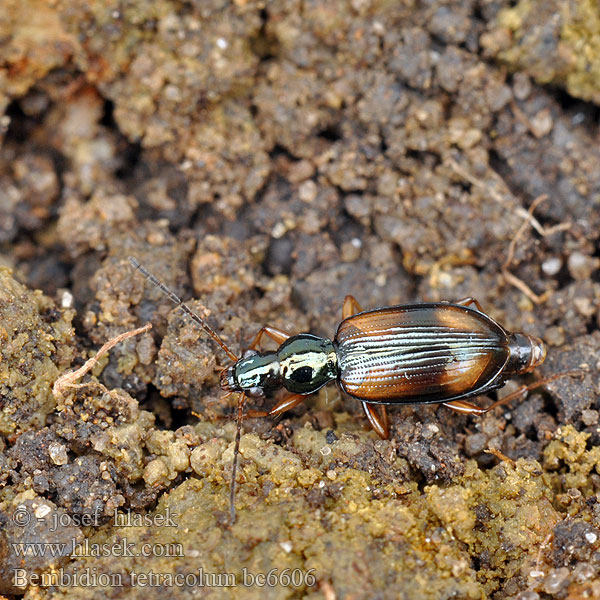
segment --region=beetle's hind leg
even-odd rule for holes
[[[444,406],[453,410],[456,412],[464,414],[472,414],[479,415],[484,414],[492,408],[498,404],[496,402],[491,406],[487,408],[483,408],[471,403],[461,400],[455,400],[457,401],[445,402],[441,404]]]
[[[479,302],[475,298],[471,297],[467,297],[462,299],[455,302],[454,304],[455,304],[468,307],[469,306],[473,304],[475,305],[478,311],[482,313],[484,312]]]
[[[283,330],[269,325],[264,325],[258,332],[253,341],[248,348],[252,350],[256,350],[258,346],[262,339],[262,335],[266,335],[280,345],[292,335]]]
[[[554,380],[567,376],[579,376],[584,372],[577,370],[560,373],[535,381],[530,384],[521,386],[513,392],[491,404],[490,406],[483,408],[463,400],[458,400],[441,403],[445,406],[457,412],[465,414],[473,414],[480,415],[488,412],[499,406],[505,405],[522,396],[527,392],[538,388]]]
[[[357,313],[362,312],[362,308],[355,298],[351,295],[347,295],[345,298],[342,309],[342,318],[343,320]]]
[[[548,381],[546,380],[541,380],[529,385],[522,386],[516,390],[487,407],[481,407],[463,400],[457,400],[443,403],[443,405],[459,413],[466,414],[483,415],[497,407],[508,403],[517,398],[524,395],[527,391],[539,387]]]
[[[366,402],[361,402],[366,416],[370,424],[380,438],[387,439],[389,435],[389,427],[386,407],[383,405],[378,406],[380,414],[378,415],[375,406]]]

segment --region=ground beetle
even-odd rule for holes
[[[538,338],[520,333],[509,333],[483,312],[478,302],[470,297],[456,303],[424,303],[380,308],[363,312],[353,296],[347,296],[342,311],[343,318],[332,341],[309,334],[290,335],[283,331],[270,326],[263,327],[244,356],[221,373],[221,385],[223,389],[255,397],[263,395],[265,391],[284,387],[291,395],[277,403],[269,412],[260,414],[275,416],[288,410],[332,380],[337,380],[345,393],[361,401],[371,425],[382,438],[389,437],[384,405],[416,403],[441,403],[460,412],[479,414],[488,410],[468,403],[465,399],[489,392],[500,387],[513,375],[529,372],[542,363],[546,355],[545,345]],[[257,347],[264,333],[280,344],[276,352],[257,352]],[[379,416],[375,411],[373,405],[382,405]]]
[[[453,303],[442,302],[402,305],[363,311],[353,296],[347,296],[343,305],[342,320],[332,340],[305,333],[292,335],[272,326],[263,326],[241,358],[237,357],[210,326],[134,259],[130,258],[131,264],[160,289],[193,320],[204,329],[234,362],[221,371],[221,387],[231,393],[240,393],[238,404],[238,424],[241,420],[245,396],[262,397],[266,392],[284,388],[290,393],[267,412],[251,411],[251,416],[277,416],[297,405],[328,382],[336,380],[345,393],[359,400],[371,425],[381,438],[388,438],[388,422],[385,405],[416,403],[440,403],[461,413],[482,414],[522,393],[527,388],[521,389],[489,407],[481,408],[465,400],[500,388],[511,376],[529,372],[544,361],[547,352],[541,339],[521,333],[510,333],[484,313],[476,299],[469,298]],[[264,334],[280,345],[276,351],[261,352],[257,349]],[[237,429],[235,457],[239,446],[240,428]],[[232,488],[233,499],[236,462],[234,460]]]

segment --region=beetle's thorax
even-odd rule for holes
[[[228,391],[244,392],[251,396],[260,397],[266,392],[284,387],[290,392],[298,394],[310,394],[338,376],[338,362],[334,345],[331,340],[308,334],[301,334],[291,337],[282,344],[276,352],[259,352],[249,349],[242,358],[221,373],[221,387]]]
[[[289,391],[296,394],[309,394],[315,392],[330,381],[337,378],[339,371],[336,350],[332,340],[305,333],[289,337],[279,348],[277,353],[280,369],[282,385]]]
[[[546,348],[542,340],[536,337],[520,333],[513,333],[509,335],[508,342],[509,357],[504,370],[508,373],[526,373],[531,371],[538,366],[542,364],[546,356]]]

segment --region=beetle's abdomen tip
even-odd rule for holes
[[[529,338],[531,346],[531,355],[530,370],[535,368],[543,363],[545,359],[547,354],[547,350],[546,346],[542,340],[534,336],[526,336]]]

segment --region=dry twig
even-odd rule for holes
[[[109,351],[116,345],[125,340],[145,332],[151,329],[152,325],[149,323],[144,326],[118,335],[107,342],[102,346],[95,356],[89,359],[78,369],[65,373],[58,378],[55,382],[52,389],[54,397],[58,401],[63,399],[68,388],[78,388],[90,385],[89,383],[76,384],[75,382],[87,373],[97,364],[101,357]]]

